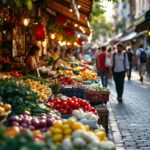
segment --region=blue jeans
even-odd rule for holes
[[[101,79],[101,84],[102,82],[103,87],[107,87],[108,81],[108,79],[109,71],[105,70],[101,70],[103,71],[99,71],[99,75]]]

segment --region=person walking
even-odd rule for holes
[[[107,87],[108,82],[109,68],[110,67],[105,66],[105,62],[107,54],[106,51],[106,47],[104,46],[101,47],[101,52],[99,53],[97,57],[98,67],[98,75],[100,76],[102,85],[104,86],[102,87]]]
[[[117,95],[117,100],[120,102],[122,102],[123,98],[122,99],[124,88],[124,82],[126,71],[129,70],[129,63],[127,55],[124,51],[123,53],[123,45],[122,43],[118,43],[116,46],[116,52],[114,52],[112,58],[113,56],[112,61],[112,71],[113,77],[115,84]]]
[[[145,73],[146,69],[147,58],[148,60],[147,55],[145,49],[143,48],[143,44],[140,44],[139,46],[139,50],[138,48],[136,52],[136,57],[138,68],[140,78],[139,81],[143,82],[143,77]]]
[[[129,45],[126,50],[127,56],[128,56],[129,66],[129,70],[127,74],[128,80],[132,79],[131,78],[131,75],[133,63],[133,54],[131,50],[131,47]]]
[[[113,48],[109,47],[107,49],[107,55],[111,60],[112,62],[112,53],[113,55],[112,49]],[[111,83],[112,81],[112,75],[111,66],[109,69],[109,77]]]

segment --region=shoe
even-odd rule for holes
[[[122,97],[117,97],[118,102],[122,102]]]
[[[143,81],[143,77],[141,75],[140,80],[142,83]]]

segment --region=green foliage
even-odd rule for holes
[[[98,0],[94,0],[93,5],[91,16],[92,20],[91,21],[92,37],[92,41],[96,41],[94,40],[98,39],[99,35],[106,36],[106,33],[108,36],[111,32],[111,26],[112,26],[110,22],[107,21],[104,15],[105,11],[103,5],[102,6],[102,1]],[[119,0],[109,0],[108,1],[116,2]]]
[[[39,97],[37,93],[32,90],[31,89],[28,84],[24,83],[25,82],[20,83],[17,78],[9,78],[11,79],[5,78],[7,79],[0,80],[0,95],[2,98],[2,100],[3,102],[11,104],[12,108],[12,114],[18,114],[22,113],[27,110],[31,112],[32,115],[38,115],[42,113],[49,113],[49,109],[45,106],[46,107],[41,107],[42,102],[38,101]]]
[[[26,6],[29,10],[32,10],[32,0],[11,0],[11,3],[15,3],[15,5],[19,8]]]
[[[52,91],[53,95],[57,95],[59,92],[60,88],[60,84],[57,82],[55,82],[51,84],[50,87]]]

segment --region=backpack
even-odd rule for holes
[[[140,62],[142,63],[146,63],[147,59],[147,55],[145,51],[141,51],[140,56]]]

